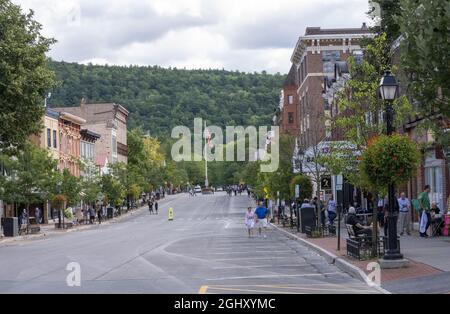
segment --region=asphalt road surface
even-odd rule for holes
[[[192,293],[249,293],[253,294],[266,293],[377,293],[377,291],[329,264],[320,256],[275,230],[269,230],[266,238],[248,238],[243,221],[246,208],[254,203],[246,196],[229,197],[224,192],[213,195],[192,197],[185,195],[176,196],[162,203],[159,215],[151,215],[145,210],[117,223],[99,226],[86,230],[8,245],[0,246],[0,293],[173,293],[177,294]],[[66,280],[71,271],[66,270],[68,263],[78,263],[81,271],[81,286],[69,287]],[[174,221],[169,222],[167,215],[169,206],[174,208]]]

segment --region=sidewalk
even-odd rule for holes
[[[97,223],[93,224],[89,224],[75,225],[73,228],[64,230],[56,229],[55,225],[58,223],[58,219],[52,221],[48,224],[44,224],[40,225],[41,231],[37,234],[32,234],[19,236],[11,238],[12,237],[6,237],[0,238],[0,246],[2,245],[14,243],[29,240],[33,240],[48,237],[54,235],[58,235],[90,229],[100,225]],[[124,219],[148,209],[147,205],[137,209],[131,210],[124,214],[118,217],[111,219],[102,221],[102,226],[110,225],[111,224],[120,222]],[[177,195],[167,195],[165,198],[160,200],[159,203],[163,204],[173,199]]]
[[[381,269],[381,283],[382,287],[389,286],[398,282],[417,279],[424,277],[430,277],[450,274],[450,237],[430,238],[421,238],[417,235],[401,237],[401,250],[405,258],[411,261],[408,268],[398,269]],[[297,233],[296,229],[291,229],[289,226],[284,228],[280,225],[272,224],[278,229],[290,236],[300,241],[326,258],[329,262],[334,264],[343,270],[364,281],[368,282],[367,276],[373,269],[367,270],[368,265],[373,262],[377,262],[377,259],[361,261],[351,258],[346,255],[346,245],[347,231],[341,225],[341,247],[339,252],[337,249],[337,237],[323,238],[314,239],[305,237],[307,235]],[[448,292],[450,292],[450,282],[448,285]]]

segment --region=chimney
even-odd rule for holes
[[[363,22],[362,27],[361,29],[364,30],[368,30],[368,28],[366,22]]]

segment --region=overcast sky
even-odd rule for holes
[[[49,55],[56,60],[87,63],[128,65],[128,64],[169,66],[181,68],[224,68],[228,70],[281,72],[286,73],[290,66],[290,57],[298,37],[304,34],[305,26],[338,27],[360,27],[363,22],[369,22],[365,14],[368,9],[368,0],[168,0],[12,0],[26,9],[34,9],[37,20],[44,25],[44,34],[56,38],[58,42]]]

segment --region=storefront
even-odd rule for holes
[[[424,176],[425,184],[430,186],[431,190],[430,195],[430,202],[436,202],[440,209],[445,209],[446,205],[446,165],[445,159],[439,157],[444,157],[436,154],[437,150],[432,150],[427,152],[425,156],[424,171]]]

